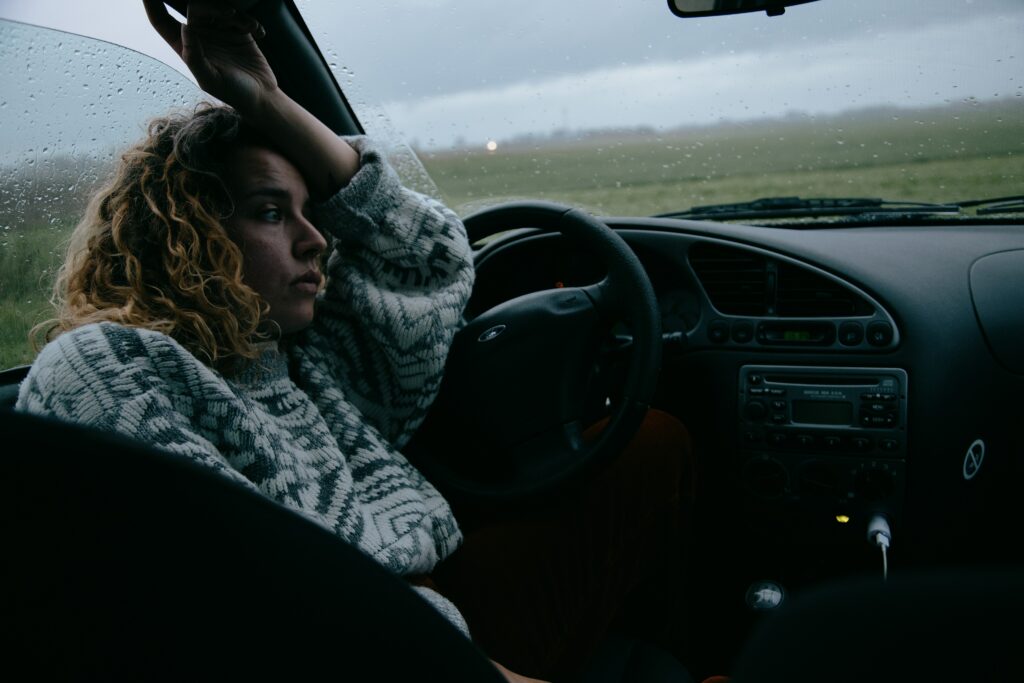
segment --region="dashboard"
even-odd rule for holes
[[[855,567],[865,553],[865,519],[876,512],[892,521],[901,560],[908,564],[1018,557],[1020,550],[1004,541],[1014,530],[1016,492],[1024,481],[1024,439],[1018,426],[1024,405],[1024,228],[1012,225],[958,225],[791,229],[665,219],[604,219],[636,252],[654,287],[662,317],[664,356],[655,405],[682,418],[693,435],[700,504],[695,512],[712,551],[756,567],[760,548],[782,545],[833,564],[824,573]],[[591,284],[602,278],[603,269],[590,254],[572,247],[559,235],[523,229],[491,241],[477,252],[477,285],[466,315],[471,317],[507,299],[540,289]]]

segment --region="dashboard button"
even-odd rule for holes
[[[724,321],[720,320],[715,320],[710,323],[708,327],[708,336],[711,342],[716,343],[722,343],[728,340],[729,334],[728,324]]]
[[[858,322],[848,321],[840,324],[838,336],[840,343],[846,346],[855,346],[861,343],[864,338],[864,331],[863,326]]]
[[[746,403],[745,410],[746,416],[751,420],[757,421],[764,418],[767,412],[767,410],[763,402],[758,400],[751,400]]]
[[[823,442],[826,447],[832,449],[836,449],[840,447],[841,443],[841,438],[837,436],[826,436],[823,438]]]
[[[888,323],[880,321],[870,323],[867,329],[867,342],[873,346],[880,347],[885,346],[891,343],[894,337],[893,327]]]
[[[745,343],[750,342],[753,338],[753,325],[749,322],[742,321],[740,322],[733,323],[731,330],[731,337],[734,342],[739,343]]]
[[[854,448],[859,451],[867,451],[872,449],[873,443],[871,439],[863,437],[855,437],[850,440]]]

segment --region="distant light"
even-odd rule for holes
[[[848,515],[840,514],[835,516],[835,518],[838,523],[845,524],[850,521],[850,517]]]
[[[498,146],[496,141],[490,139],[486,144],[486,149],[490,152],[496,151]]]

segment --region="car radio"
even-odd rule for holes
[[[742,437],[748,447],[765,447],[771,449],[867,454],[896,457],[905,457],[907,372],[896,368],[861,368],[746,365],[741,368],[739,382],[739,414]]]
[[[864,368],[747,365],[740,368],[738,409],[739,415],[738,483],[747,496],[750,525],[769,535],[787,537],[797,533],[801,538],[856,546],[865,539],[863,523],[873,515],[884,514],[892,523],[900,520],[906,485],[907,428],[907,372],[896,368]]]

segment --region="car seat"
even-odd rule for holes
[[[6,483],[0,515],[5,558],[0,573],[5,591],[0,608],[4,616],[0,678],[134,680],[277,678],[286,679],[504,681],[482,652],[401,580],[311,520],[188,460],[115,435],[8,410],[0,410],[0,426],[5,442],[0,479]],[[650,673],[686,682],[685,670],[658,650],[625,642],[610,644],[584,680],[642,681]]]

